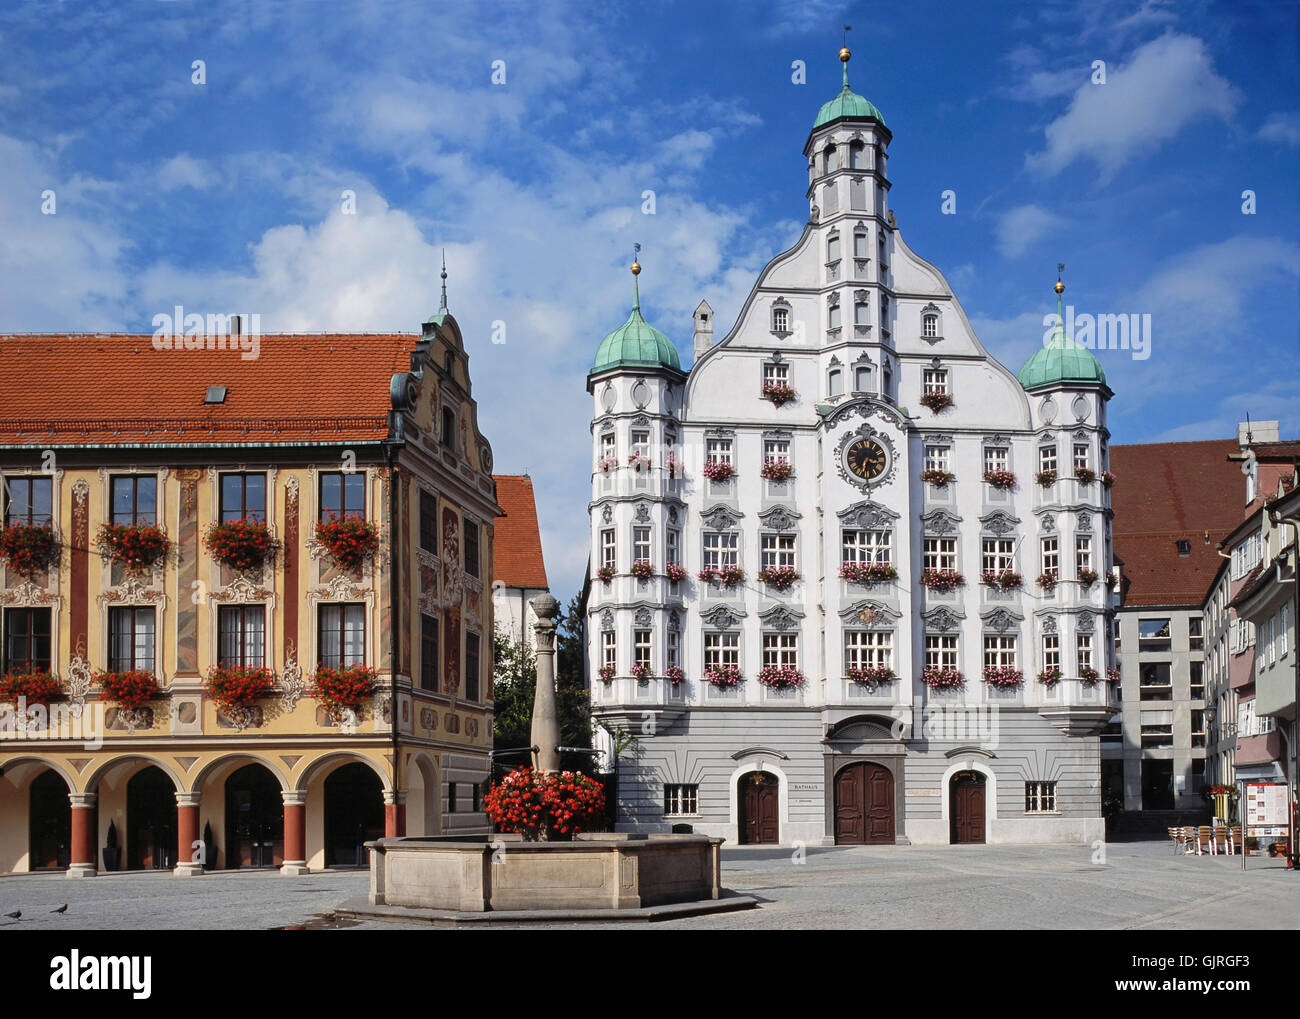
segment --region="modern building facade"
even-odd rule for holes
[[[58,869],[85,876],[110,865],[199,873],[206,867],[280,866],[287,873],[366,862],[360,842],[385,835],[488,830],[477,785],[486,779],[492,728],[491,599],[493,520],[500,514],[491,477],[491,449],[477,428],[464,342],[445,304],[418,335],[293,335],[257,337],[169,336],[0,336],[0,443],[6,529],[52,529],[54,556],[36,566],[9,558],[0,573],[0,645],[9,703],[0,712],[0,872]],[[252,565],[218,557],[212,529],[238,522],[266,528],[272,554]],[[210,692],[213,670],[270,670],[273,687],[242,705],[223,708]],[[46,713],[17,715],[14,696],[35,672],[52,676],[56,690]],[[366,676],[372,678],[350,709],[316,696],[321,675]],[[106,526],[115,535],[155,536],[162,554],[150,560],[101,543]],[[122,693],[122,683],[139,681],[159,688],[136,705]],[[358,537],[355,551],[326,525],[343,520]]]
[[[514,642],[525,642],[535,649],[536,639],[534,627],[538,619],[530,604],[532,598],[549,592],[532,479],[526,475],[494,475],[497,497],[505,513],[495,521],[493,597],[495,626]]]
[[[619,829],[660,832],[679,825],[744,843],[917,843],[1090,840],[1102,837],[1099,730],[1113,715],[1110,596],[1104,581],[1112,562],[1106,379],[1096,359],[1058,332],[1016,375],[986,353],[942,273],[906,246],[888,204],[887,150],[892,138],[879,110],[849,88],[846,49],[843,89],[821,109],[805,145],[810,217],[798,241],[764,268],[729,334],[714,344],[712,307],[702,301],[695,314],[694,365],[686,372],[674,343],[644,319],[638,292],[629,319],[601,342],[587,385],[593,400],[592,576],[587,623],[593,713],[607,730],[635,737],[618,764]]]

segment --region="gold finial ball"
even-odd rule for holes
[[[844,45],[839,52],[839,59],[843,62],[847,63],[850,59],[851,53],[848,47]]]
[[[1054,289],[1057,294],[1061,294],[1065,290],[1065,286],[1062,281],[1058,280],[1054,285]]]
[[[631,266],[631,271],[634,276],[640,274],[641,267],[638,261],[634,261]]]

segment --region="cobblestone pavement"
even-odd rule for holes
[[[1094,848],[1001,846],[813,848],[796,864],[791,849],[732,848],[724,851],[723,882],[730,890],[758,897],[762,905],[755,910],[650,924],[573,925],[581,927],[747,929],[881,928],[1086,929],[1300,929],[1300,877],[1275,860],[1252,856],[1243,875],[1241,857],[1175,855],[1168,841],[1110,843],[1101,863]],[[0,917],[0,927],[61,930],[98,929],[259,929],[300,926],[336,926],[322,917],[343,899],[365,894],[369,878],[363,871],[334,871],[293,878],[265,872],[216,873],[186,880],[153,873],[117,874],[75,881],[58,875],[0,877],[0,914],[22,908],[23,918],[16,922]],[[338,922],[339,929],[438,930],[397,924]],[[64,915],[48,913],[65,901],[70,906]]]

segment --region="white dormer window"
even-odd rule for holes
[[[933,338],[939,336],[938,327],[938,315],[934,313],[926,313],[922,319],[922,337]]]
[[[772,331],[780,333],[785,333],[789,332],[789,310],[784,307],[774,307],[772,310]]]

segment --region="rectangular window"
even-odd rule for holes
[[[947,570],[951,571],[957,569],[957,559],[956,555],[957,543],[956,538],[934,537],[925,537],[923,544],[923,565],[925,569]]]
[[[111,523],[122,525],[157,524],[157,480],[155,475],[112,477],[111,482]]]
[[[613,630],[602,631],[602,667],[610,670],[612,676],[617,671],[617,649],[616,634]]]
[[[466,517],[463,522],[464,532],[464,570],[468,576],[476,578],[480,577],[480,541],[478,524]]]
[[[864,300],[854,302],[854,324],[857,326],[867,326],[870,320],[869,313],[869,303]]]
[[[713,463],[719,463],[732,464],[732,440],[711,438],[706,440],[707,461]]]
[[[1054,444],[1049,446],[1043,446],[1039,448],[1039,468],[1040,472],[1054,472],[1058,470],[1057,455],[1057,448]]]
[[[265,663],[265,608],[260,605],[223,605],[218,607],[218,664],[224,666],[264,667]]]
[[[421,630],[420,689],[437,693],[439,687],[440,654],[439,649],[439,621],[434,617],[421,614]]]
[[[481,699],[480,692],[480,635],[467,631],[465,638],[465,681],[466,697],[469,701],[477,702]]]
[[[774,308],[772,314],[772,325],[773,331],[783,333],[788,331],[789,319],[789,314],[787,308]]]
[[[1060,562],[1059,545],[1059,539],[1055,537],[1041,538],[1041,572],[1045,574],[1054,574],[1059,575]]]
[[[1194,651],[1203,651],[1204,647],[1203,626],[1203,622],[1202,617],[1197,616],[1188,618],[1189,650]]]
[[[924,469],[929,470],[950,471],[950,447],[943,445],[932,445],[926,444],[924,454]]]
[[[1049,813],[1056,812],[1056,782],[1032,781],[1025,783],[1025,813]]]
[[[1003,538],[990,539],[986,538],[982,540],[982,571],[995,573],[1014,572],[1015,565],[1014,556],[1016,543],[1015,539]]]
[[[999,470],[1004,471],[1008,469],[1009,457],[1009,450],[1004,447],[985,447],[983,451],[984,465],[984,471],[990,471]]]
[[[1204,748],[1206,744],[1206,736],[1204,714],[1204,709],[1194,709],[1190,711],[1191,729],[1191,747],[1196,748]]]
[[[765,463],[778,461],[790,463],[790,440],[778,439],[765,439],[763,443],[763,458]]]
[[[936,634],[927,634],[925,637],[924,666],[929,667],[957,669],[958,661],[958,635]]]
[[[31,672],[36,670],[51,671],[51,624],[52,610],[48,608],[11,608],[4,611],[5,638],[3,667],[6,672]]]
[[[739,667],[739,634],[731,631],[726,633],[704,633],[704,664],[706,668],[729,666]]]
[[[602,460],[612,460],[616,461],[617,456],[616,449],[616,436],[613,432],[602,434],[600,441],[600,455]]]
[[[153,672],[156,666],[155,653],[155,611],[153,607],[115,607],[109,609],[109,625],[110,635],[108,668],[113,671],[143,670]]]
[[[1093,653],[1093,634],[1079,633],[1076,637],[1076,656],[1077,666],[1080,671],[1086,668],[1094,668]]]
[[[1014,635],[984,635],[984,664],[985,668],[996,667],[1017,668],[1017,646],[1018,638]]]
[[[616,536],[614,528],[601,531],[601,565],[616,568]]]
[[[1189,696],[1193,699],[1204,699],[1205,692],[1204,685],[1204,662],[1189,662]]]
[[[948,370],[943,368],[925,368],[923,372],[923,394],[948,394]]]
[[[23,523],[33,527],[52,522],[52,477],[41,477],[11,476],[4,479],[8,494],[4,500],[4,524]]]
[[[795,534],[761,534],[761,568],[766,569],[782,566],[795,567]]]
[[[437,499],[434,495],[420,489],[420,529],[419,533],[420,547],[429,552],[436,555],[438,551]]]
[[[787,383],[789,375],[789,365],[786,363],[766,363],[763,367],[763,379],[764,383]]]
[[[692,784],[664,784],[664,813],[665,817],[684,816],[692,816],[698,814],[698,785]]]
[[[1076,535],[1076,550],[1075,559],[1076,571],[1092,570],[1092,546],[1091,535]]]
[[[351,473],[329,472],[320,475],[320,521],[324,522],[332,520],[352,517],[365,518],[365,475],[357,470]]]
[[[648,430],[632,430],[630,437],[631,441],[631,452],[645,458],[649,457],[650,434]]]
[[[1042,639],[1042,647],[1043,667],[1045,671],[1061,670],[1060,639],[1059,634],[1043,634]]]
[[[703,564],[704,568],[719,569],[726,566],[734,566],[738,564],[738,532],[703,532]]]
[[[366,632],[365,605],[361,603],[338,603],[319,605],[318,625],[319,629],[318,659],[322,666],[335,669],[365,664],[365,642]]]
[[[450,408],[444,408],[442,412],[442,425],[441,444],[449,449],[454,449],[455,443],[455,412]]]
[[[1171,664],[1167,662],[1142,662],[1139,666],[1140,701],[1172,701],[1172,677]]]
[[[838,330],[841,326],[841,313],[839,304],[828,307],[828,330]]]
[[[865,631],[845,630],[844,661],[846,670],[871,666],[893,667],[892,654],[892,631]]]
[[[451,782],[448,785],[448,813],[458,813],[458,787],[459,783]]]
[[[762,663],[764,667],[798,667],[798,633],[764,633],[762,637],[763,655]]]
[[[666,532],[666,562],[680,564],[680,531],[676,529],[668,529]]]
[[[1085,443],[1075,443],[1073,446],[1073,466],[1076,472],[1081,469],[1089,469],[1090,463],[1089,446]]]
[[[1145,749],[1171,748],[1173,744],[1173,728],[1172,723],[1166,723],[1148,722],[1144,720],[1141,724],[1140,731],[1141,746]]]
[[[681,664],[680,655],[681,636],[679,631],[675,630],[669,630],[667,635],[666,666],[671,667],[680,667]]]
[[[262,473],[247,474],[237,473],[220,474],[220,522],[225,523],[246,519],[266,523],[266,475]]]
[[[649,561],[651,557],[651,527],[635,526],[633,530],[633,559]]]
[[[651,654],[652,650],[651,637],[651,631],[647,629],[634,630],[634,662],[648,670],[651,669]]]
[[[1289,610],[1288,606],[1283,606],[1281,613],[1279,656],[1284,657],[1288,654],[1288,642]]]
[[[1170,635],[1170,619],[1166,618],[1156,619],[1139,619],[1139,632],[1138,651],[1143,652],[1156,652],[1169,651],[1171,646]]]
[[[844,530],[842,534],[842,562],[887,563],[891,562],[891,532],[887,530]]]

